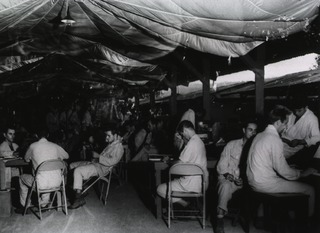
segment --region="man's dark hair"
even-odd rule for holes
[[[273,124],[275,122],[279,120],[282,122],[284,122],[289,114],[291,113],[289,109],[284,106],[280,105],[276,105],[269,113],[268,118],[269,123]]]
[[[120,135],[119,128],[114,124],[108,124],[110,125],[106,125],[104,128],[104,132],[111,131],[111,132],[114,136],[114,134]]]
[[[9,125],[5,127],[3,132],[6,133],[7,133],[9,129],[16,130],[16,127],[13,125]]]
[[[40,128],[36,129],[35,134],[36,132],[36,134],[39,139],[42,138],[47,138],[48,136],[48,130],[44,127],[45,128]]]
[[[246,129],[247,128],[249,124],[256,124],[258,126],[257,120],[255,119],[250,118],[242,122],[242,129]]]
[[[306,96],[302,95],[295,95],[291,101],[290,108],[294,110],[295,109],[300,109],[305,107],[308,106],[308,98]]]
[[[181,133],[182,131],[183,133],[183,129],[186,128],[192,129],[195,130],[194,127],[193,123],[187,120],[184,120],[180,122],[177,128],[177,132]]]

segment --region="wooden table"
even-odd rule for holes
[[[25,166],[29,166],[29,162],[28,164],[24,159],[20,158],[9,158],[11,159],[5,158],[1,158],[0,161],[0,190],[4,190],[12,188],[11,187],[11,169],[12,167],[16,167],[20,168]]]
[[[154,161],[152,162],[154,165],[155,179],[156,187],[162,183],[163,182],[167,182],[161,180],[161,173],[169,167],[169,165],[168,164],[161,161]],[[160,217],[162,214],[162,202],[161,197],[159,197],[156,193],[155,196],[156,214],[156,218]],[[218,160],[208,160],[207,163],[207,167],[209,171],[215,168],[217,161]]]

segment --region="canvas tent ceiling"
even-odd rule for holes
[[[123,1],[113,0],[2,0],[0,4],[0,46],[1,68],[0,81],[1,85],[13,86],[14,83],[37,82],[41,81],[40,77],[57,77],[57,74],[76,80],[109,83],[113,84],[142,85],[151,80],[161,81],[168,73],[164,66],[159,65],[158,61],[164,62],[162,58],[181,47],[185,47],[198,51],[226,57],[235,57],[244,55],[265,41],[283,38],[307,28],[316,17],[318,13],[319,0],[303,0],[299,1],[285,0],[280,1],[246,0],[235,1],[231,0],[219,1],[195,0],[129,0]],[[76,23],[70,26],[57,23],[56,18],[65,17],[68,8]],[[70,75],[74,70],[77,75]]]

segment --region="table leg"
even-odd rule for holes
[[[3,160],[1,158],[0,161],[0,190],[4,190],[6,189],[6,185],[5,174],[6,174],[5,169],[6,171],[5,167],[6,168]]]
[[[4,161],[2,160],[0,160],[0,188],[1,190],[10,189],[11,187],[11,167],[6,167]]]
[[[161,197],[158,196],[156,192],[156,198],[155,202],[156,206],[156,218],[157,218],[161,217],[162,213],[162,202]],[[161,184],[161,170],[156,170],[156,187]]]

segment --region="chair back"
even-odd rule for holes
[[[58,159],[54,159],[52,160],[48,160],[43,162],[38,166],[36,170],[36,174],[37,174],[41,171],[49,171],[58,170],[62,170],[63,174],[66,168],[66,166],[64,162],[62,160]]]
[[[174,175],[190,176],[203,175],[205,174],[204,170],[197,164],[191,163],[175,163],[169,170],[169,174]]]
[[[171,181],[172,176],[200,176],[202,180],[202,186],[201,191],[197,192],[189,191],[190,192],[184,191],[176,191],[172,190],[172,182],[169,182],[168,189],[168,226],[170,229],[171,220],[171,216],[177,216],[175,212],[195,213],[190,216],[184,214],[180,217],[194,218],[198,218],[202,219],[202,225],[203,229],[205,228],[206,210],[206,197],[205,193],[206,187],[206,178],[204,169],[197,164],[193,163],[177,163],[170,167],[169,172],[169,181]],[[202,211],[199,207],[195,210],[178,210],[174,211],[172,201],[173,198],[198,198],[202,197],[203,201],[202,202]]]

